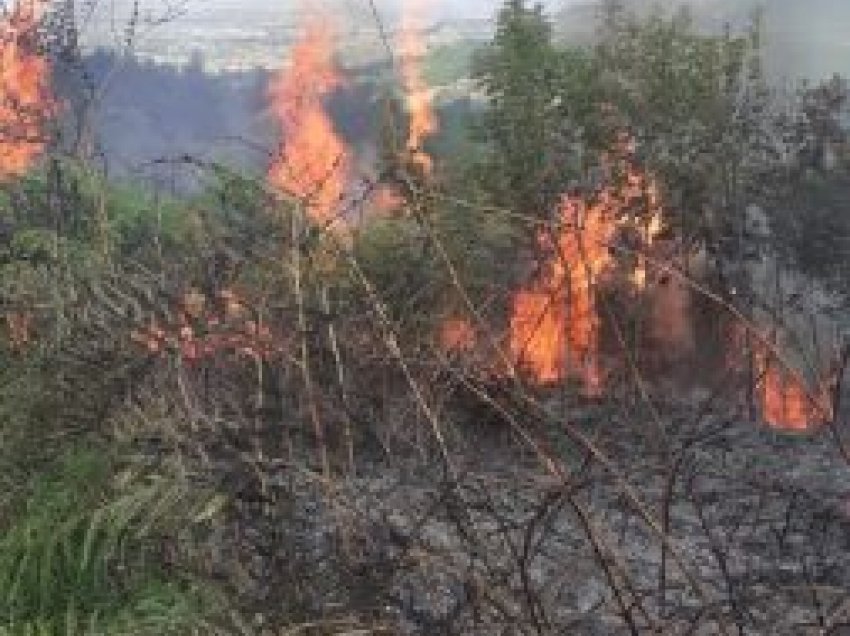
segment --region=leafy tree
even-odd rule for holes
[[[718,264],[735,262],[740,267],[748,256],[747,207],[762,202],[771,188],[768,178],[779,157],[770,120],[770,95],[762,72],[760,54],[760,23],[757,15],[748,31],[736,36],[727,29],[721,36],[698,33],[688,12],[682,11],[667,17],[658,10],[643,21],[626,13],[620,6],[611,3],[603,28],[603,36],[596,53],[602,68],[602,79],[624,127],[635,142],[641,162],[664,186],[668,220],[687,244],[700,245],[716,256]]]
[[[777,256],[785,267],[799,269],[819,281],[842,298],[845,304],[850,302],[850,262],[847,257],[850,252],[850,217],[847,213],[847,192],[850,187],[849,134],[843,121],[850,103],[846,79],[836,76],[816,86],[804,85],[799,89],[790,113],[783,122],[784,140],[789,166],[782,172],[786,183],[779,189],[770,215]]]
[[[552,43],[552,30],[540,4],[529,9],[523,0],[508,0],[499,13],[495,37],[474,59],[474,77],[480,82],[487,99],[487,107],[479,127],[479,138],[487,145],[487,157],[478,167],[478,175],[486,190],[491,193],[496,202],[514,211],[535,216],[545,215],[562,189],[563,176],[560,172],[558,132],[562,122],[558,108],[557,53]]]

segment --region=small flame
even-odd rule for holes
[[[333,124],[324,107],[323,99],[340,85],[341,81],[333,62],[333,33],[326,23],[315,16],[307,23],[303,36],[292,48],[290,66],[279,73],[269,91],[271,109],[281,128],[283,139],[279,157],[270,168],[269,179],[274,186],[306,201],[310,217],[318,223],[329,224],[334,221],[335,212],[344,194],[350,160],[347,148],[336,132]]]
[[[817,426],[832,418],[832,408],[829,398],[828,381],[822,381],[816,389],[811,390],[801,378],[779,362],[774,354],[763,351],[756,351],[755,360],[756,377],[759,382],[758,395],[761,404],[762,416],[766,423],[779,429],[803,431]]]
[[[46,0],[21,1],[16,4],[14,9],[0,20],[0,179],[15,176],[25,173],[45,148],[44,129],[45,121],[55,112],[55,103],[50,90],[50,67],[48,61],[37,49],[35,38],[37,27],[46,5]]]
[[[406,146],[413,162],[427,174],[431,172],[433,164],[432,158],[422,149],[424,140],[438,131],[438,121],[432,109],[431,93],[421,74],[420,62],[427,50],[415,20],[423,14],[424,0],[406,0],[399,37],[401,77],[406,94],[407,106],[410,121]]]
[[[662,209],[658,201],[657,187],[653,179],[646,184],[644,193],[647,198],[648,207],[650,214],[648,221],[640,226],[643,249],[651,248],[663,231],[663,222]],[[638,290],[644,290],[647,285],[647,265],[645,256],[640,254],[631,280]],[[641,178],[639,187],[644,190],[644,182]]]

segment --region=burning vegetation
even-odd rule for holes
[[[833,403],[834,387],[828,373],[819,373],[815,383],[809,383],[801,372],[792,368],[773,351],[764,346],[757,346],[754,358],[754,371],[756,378],[756,390],[763,419],[768,424],[778,428],[799,431],[805,431],[833,421]]]
[[[46,127],[56,108],[50,85],[50,63],[40,49],[38,31],[40,20],[47,6],[46,0],[17,0],[11,9],[7,8],[0,20],[0,178],[18,176],[26,172],[40,155],[46,146]]]
[[[406,148],[412,161],[424,174],[430,174],[434,161],[425,151],[423,147],[425,141],[438,131],[438,120],[433,111],[430,88],[423,79],[421,65],[427,49],[422,39],[420,19],[424,17],[425,0],[405,0],[403,7],[403,17],[400,29],[398,50],[402,85],[406,98],[407,112],[409,121]]]
[[[301,37],[291,50],[288,64],[278,75],[269,90],[271,112],[280,126],[282,139],[279,152],[269,171],[269,181],[277,188],[303,202],[313,220],[319,224],[328,225],[336,221],[337,208],[344,196],[349,177],[350,154],[327,112],[324,103],[325,98],[343,83],[334,61],[334,31],[327,20],[316,16],[310,16],[307,20]]]
[[[696,340],[691,313],[691,288],[652,264],[653,259],[670,259],[658,251],[665,224],[658,182],[644,173],[634,160],[635,142],[620,135],[603,157],[610,184],[586,194],[562,195],[555,223],[539,232],[536,272],[528,285],[515,291],[510,302],[505,340],[512,363],[534,383],[545,387],[571,380],[579,382],[585,395],[598,398],[605,393],[607,357],[602,346],[603,319],[599,302],[600,291],[616,277],[625,277],[634,294],[644,297],[650,309],[648,326],[652,345],[678,351],[684,357],[693,354]],[[333,30],[315,16],[306,21],[303,35],[291,50],[289,63],[277,76],[269,91],[272,112],[280,125],[282,139],[279,155],[268,173],[271,185],[303,201],[314,223],[332,225],[351,181],[351,152],[337,132],[323,104],[327,96],[345,82],[334,62]],[[409,162],[425,175],[432,173],[433,159],[423,150],[423,142],[439,128],[420,64],[427,49],[417,25],[424,6],[412,0],[405,4],[399,34],[399,79],[405,94],[408,126],[405,149]],[[768,362],[768,356],[755,357],[763,378],[757,388],[764,420],[778,428],[807,428],[825,419],[800,382]],[[452,317],[442,323],[436,338],[445,351],[468,355],[479,345],[476,331],[465,317]],[[391,184],[378,186],[371,201],[376,210],[403,208],[405,201]],[[622,259],[624,231],[637,239],[626,249],[628,258]]]
[[[662,214],[655,185],[632,166],[621,183],[615,183],[590,196],[569,195],[562,198],[559,218],[552,235],[542,232],[539,242],[542,254],[549,254],[530,289],[521,290],[514,296],[510,324],[510,350],[518,366],[525,368],[537,383],[550,384],[569,378],[579,379],[587,395],[600,396],[604,389],[604,374],[600,343],[601,317],[598,302],[599,284],[614,263],[613,254],[617,235],[623,226],[640,227],[642,243],[630,278],[637,291],[645,291],[647,283],[647,265],[643,251],[651,247],[662,230]],[[634,216],[636,211],[644,212],[638,217]]]
[[[0,426],[0,600],[0,634],[207,633],[289,633],[487,636],[494,634],[838,634],[850,617],[849,489],[850,451],[842,424],[842,385],[850,354],[828,309],[850,307],[850,289],[821,288],[773,224],[789,188],[822,188],[832,175],[806,163],[835,127],[806,100],[790,131],[774,120],[753,54],[759,34],[703,36],[679,17],[630,22],[612,2],[595,47],[558,47],[542,9],[507,0],[490,43],[476,57],[465,151],[441,152],[434,135],[451,136],[461,118],[429,88],[423,70],[435,30],[420,28],[427,2],[408,0],[396,31],[380,29],[381,41],[397,50],[370,78],[370,98],[403,92],[388,140],[361,139],[333,114],[364,71],[338,64],[340,36],[329,19],[303,7],[295,41],[265,92],[277,133],[274,158],[253,178],[213,165],[209,189],[186,200],[125,192],[59,144],[43,172],[35,165],[47,146],[45,122],[60,113],[50,92],[50,60],[33,45],[44,3],[16,4],[1,25],[0,186]],[[809,217],[794,208],[789,227]],[[762,210],[762,234],[749,222]]]

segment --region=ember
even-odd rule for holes
[[[761,351],[755,355],[755,367],[758,395],[761,406],[762,416],[766,423],[777,428],[792,430],[807,430],[822,424],[833,417],[827,382],[822,382],[814,389],[809,388],[801,377],[782,365],[775,355]]]
[[[474,327],[467,319],[461,318],[451,318],[442,323],[439,336],[439,340],[443,349],[450,352],[469,351],[475,346],[476,340],[476,335]]]

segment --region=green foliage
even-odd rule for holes
[[[443,45],[436,47],[430,51],[423,64],[423,76],[428,85],[439,86],[451,84],[465,78],[469,77],[472,65],[473,56],[478,46],[475,42],[467,41],[462,41],[448,45]]]
[[[497,203],[520,213],[546,217],[559,197],[572,185],[592,184],[594,172],[615,143],[616,135],[626,134],[636,145],[636,158],[663,186],[668,221],[686,241],[705,245],[712,251],[739,262],[744,257],[740,239],[744,232],[746,206],[764,200],[777,184],[769,179],[779,157],[761,63],[761,30],[757,15],[750,30],[737,36],[729,32],[710,36],[697,31],[686,11],[668,15],[659,10],[642,19],[630,13],[618,3],[608,3],[597,45],[586,49],[557,49],[551,41],[549,24],[539,7],[529,8],[520,0],[509,0],[503,5],[494,39],[476,60],[475,71],[489,101],[479,123],[488,154],[479,168],[479,182]]]
[[[0,189],[0,311],[32,317],[33,335],[25,348],[0,344],[0,636],[78,634],[158,634],[199,632],[223,604],[190,571],[204,545],[202,529],[223,502],[196,484],[219,479],[246,501],[280,480],[282,452],[295,463],[319,444],[335,445],[356,418],[352,445],[372,433],[372,419],[390,412],[373,386],[396,355],[433,374],[435,360],[419,353],[433,346],[435,330],[447,315],[465,314],[469,302],[496,332],[509,314],[506,304],[532,265],[540,219],[548,219],[559,197],[573,185],[592,190],[617,133],[635,140],[636,162],[663,185],[666,219],[680,238],[739,264],[746,248],[763,247],[745,233],[745,208],[776,188],[778,171],[769,100],[761,75],[759,27],[741,35],[697,33],[686,14],[638,19],[612,8],[596,48],[558,49],[542,8],[506,0],[492,42],[473,56],[468,43],[432,51],[424,69],[431,84],[453,82],[472,70],[486,97],[483,107],[474,97],[441,110],[442,137],[428,147],[449,155],[429,177],[399,163],[400,104],[388,96],[383,178],[403,190],[407,200],[395,216],[372,216],[353,230],[353,254],[339,254],[346,240],[313,226],[302,228],[298,204],[270,193],[259,179],[215,166],[209,190],[188,200],[167,199],[130,185],[119,186],[74,160],[50,159],[45,169]],[[799,182],[801,199],[783,219],[786,255],[797,266],[846,290],[847,267],[831,265],[823,254],[842,255],[849,249],[842,205],[847,181],[806,173]],[[176,336],[203,340],[215,318],[221,341],[240,355],[185,359]],[[604,305],[623,317],[625,339],[632,343],[634,299],[608,290]],[[815,108],[802,135],[823,129],[808,145],[820,149],[834,122]],[[375,289],[401,341],[393,352],[364,279]],[[143,414],[138,428],[116,435],[119,410]],[[251,518],[221,530],[245,537],[268,520]],[[190,287],[204,308],[193,315],[184,302]],[[261,326],[271,355],[256,354]],[[228,544],[222,548],[253,558],[257,552]],[[148,334],[168,330],[167,348]],[[222,569],[242,577],[242,562]]]
[[[58,159],[51,162],[45,170],[29,174],[19,182],[8,185],[0,198],[0,217],[13,232],[13,242],[25,240],[31,244],[33,235],[38,235],[42,253],[51,254],[55,260],[71,251],[86,251],[103,256],[114,252],[143,255],[156,245],[161,249],[181,245],[192,238],[194,216],[184,203],[162,195],[152,196],[139,185],[111,183],[102,175],[78,162]],[[56,240],[64,241],[64,246],[56,246]],[[29,240],[17,234],[30,234]],[[28,258],[28,254],[22,252],[21,257]]]
[[[782,208],[773,217],[773,229],[781,239],[781,253],[787,263],[820,281],[831,291],[838,293],[845,307],[850,303],[850,261],[847,257],[850,252],[850,217],[847,213],[847,193],[850,189],[850,171],[810,175],[799,183],[792,197],[784,202]]]
[[[428,324],[431,317],[425,308],[433,308],[439,299],[441,290],[445,288],[445,278],[439,267],[424,230],[410,218],[395,217],[391,218],[376,218],[367,223],[358,235],[355,247],[355,254],[365,274],[375,287],[377,292],[390,309],[395,320],[404,322],[408,326]]]
[[[545,216],[563,188],[565,178],[558,160],[562,145],[564,122],[558,110],[558,56],[552,42],[551,28],[540,6],[529,9],[522,0],[508,0],[500,11],[495,38],[477,56],[474,62],[474,75],[484,91],[488,102],[479,129],[480,139],[487,147],[488,157],[475,174],[492,196],[495,202],[514,211],[535,216]]]
[[[683,11],[668,16],[658,9],[643,20],[613,7],[604,22],[603,38],[596,50],[602,87],[614,109],[616,125],[635,141],[639,158],[646,169],[658,178],[666,194],[667,223],[672,224],[685,241],[704,245],[714,254],[740,265],[746,254],[740,241],[746,229],[746,206],[764,201],[776,184],[768,178],[779,159],[770,107],[770,95],[762,72],[760,19],[757,13],[748,32],[707,35],[697,31],[688,13]]]
[[[477,307],[489,302],[511,283],[515,272],[503,265],[514,257],[520,236],[508,217],[444,201],[429,215],[419,220],[407,217],[377,218],[369,222],[358,236],[355,253],[365,272],[392,311],[394,318],[404,323],[408,333],[430,335],[447,311],[462,308],[465,301],[458,296],[458,285],[470,301]]]
[[[208,516],[211,504],[189,491],[188,485],[168,479],[136,475],[128,471],[113,478],[114,465],[103,453],[92,450],[69,452],[57,470],[35,480],[25,501],[9,517],[0,544],[0,634],[91,635],[178,633],[202,618],[206,602],[203,591],[186,578],[165,570],[158,552],[174,541],[178,531]]]

